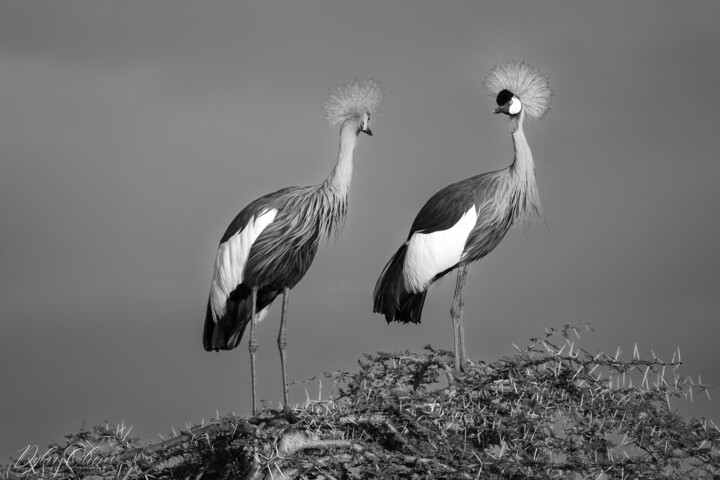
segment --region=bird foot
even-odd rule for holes
[[[290,407],[286,406],[284,406],[282,412],[282,414],[288,422],[288,423],[293,424],[297,423],[301,420],[300,419]]]
[[[455,374],[457,378],[462,376],[469,371],[468,365],[467,362],[460,362],[458,366],[455,370]]]
[[[473,370],[479,368],[475,363],[465,359],[459,362],[459,368],[455,369],[456,376],[460,377],[471,372]]]

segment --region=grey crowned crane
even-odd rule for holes
[[[288,409],[287,375],[285,354],[287,344],[286,333],[289,292],[305,275],[315,256],[321,237],[329,238],[340,234],[346,216],[348,191],[351,179],[353,156],[358,136],[362,131],[371,136],[370,118],[384,97],[379,82],[371,79],[347,83],[333,90],[323,105],[323,115],[331,128],[340,128],[339,158],[330,176],[319,185],[285,188],[264,196],[247,205],[232,221],[220,241],[215,261],[204,326],[203,345],[207,351],[231,350],[237,347],[247,326],[250,326],[249,344],[252,384],[253,415],[256,414],[255,354],[258,348],[255,329],[256,323],[264,318],[271,304],[279,294],[283,294],[280,329],[277,340],[281,359],[284,410]]]
[[[383,269],[374,291],[374,312],[383,314],[388,322],[419,323],[428,288],[435,282],[454,270],[458,270],[456,286],[451,311],[454,335],[455,368],[458,372],[467,368],[464,337],[463,312],[463,293],[469,265],[483,258],[499,244],[511,227],[524,217],[540,214],[540,204],[536,186],[533,158],[523,131],[525,116],[540,120],[549,110],[551,93],[547,78],[535,68],[524,63],[512,61],[495,66],[485,80],[485,87],[496,99],[498,106],[493,113],[502,113],[510,117],[515,160],[506,168],[478,175],[447,186],[430,198],[415,218],[406,241],[393,256]]]

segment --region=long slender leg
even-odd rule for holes
[[[289,288],[286,286],[283,290],[283,298],[281,319],[280,328],[277,341],[280,353],[282,373],[283,391],[283,411],[289,411],[288,400],[287,372],[286,369],[286,358],[287,338],[286,334],[287,322],[287,313],[289,298]]]
[[[259,346],[256,336],[256,325],[257,321],[256,317],[257,295],[258,288],[253,286],[251,293],[252,297],[250,334],[248,348],[249,346],[251,369],[252,401],[252,415],[255,416],[257,412],[256,409],[256,379],[255,356]]]
[[[450,312],[453,325],[454,348],[455,360],[455,370],[460,371],[459,355],[458,353],[460,348],[459,339],[459,315],[457,311],[457,306],[456,297],[454,297]]]
[[[453,323],[454,334],[455,358],[455,367],[456,371],[465,370],[466,364],[466,360],[464,336],[464,322],[463,318],[464,298],[463,294],[467,276],[468,266],[464,265],[458,268],[456,287],[451,310],[451,315]]]
[[[467,362],[466,349],[464,335],[464,292],[469,266],[465,265],[460,268],[460,272],[462,275],[462,282],[459,301],[460,305],[459,339],[461,356],[461,366],[464,371],[467,367]]]

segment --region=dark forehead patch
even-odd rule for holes
[[[507,103],[514,95],[513,93],[506,89],[504,89],[498,93],[496,100],[497,104],[501,106]]]

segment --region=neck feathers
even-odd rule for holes
[[[523,130],[524,110],[521,110],[520,114],[512,120],[512,136],[515,156],[512,164],[509,168],[510,179],[515,195],[513,195],[515,201],[513,207],[517,212],[518,216],[524,221],[529,221],[535,216],[541,216],[541,207],[535,179],[535,166],[529,146]]]
[[[339,154],[337,162],[329,177],[318,187],[323,208],[319,217],[320,229],[328,238],[333,236],[337,237],[341,232],[345,221],[347,210],[347,197],[351,180],[353,155],[357,139],[357,125],[350,120],[341,126]]]
[[[338,160],[330,176],[326,181],[327,187],[333,191],[336,195],[343,196],[347,196],[351,180],[353,161],[353,155],[357,140],[357,128],[354,122],[346,122],[342,127],[340,133],[340,144]]]

